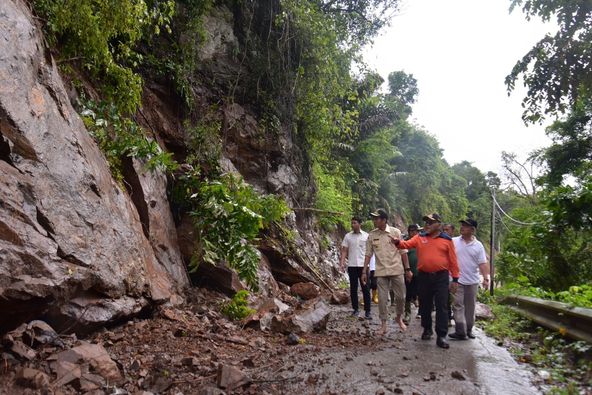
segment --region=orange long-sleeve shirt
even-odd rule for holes
[[[459,268],[455,248],[451,238],[444,233],[440,233],[440,235],[434,238],[428,235],[423,234],[419,234],[407,241],[401,240],[397,248],[410,249],[415,248],[417,253],[418,261],[418,270],[425,272],[434,272],[444,270],[448,270],[454,279],[458,279],[459,275]]]

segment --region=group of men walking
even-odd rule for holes
[[[489,269],[484,247],[475,237],[478,222],[469,218],[460,221],[460,236],[456,237],[443,231],[441,217],[435,213],[424,216],[424,227],[414,224],[409,226],[406,240],[402,240],[401,230],[388,224],[389,214],[383,209],[377,209],[371,216],[375,229],[366,234],[361,228],[361,219],[357,217],[352,218],[352,231],[347,234],[342,243],[340,265],[344,270],[346,258],[353,313],[358,316],[358,283],[361,287],[364,301],[365,319],[371,319],[371,309],[370,284],[375,283],[377,289],[380,325],[377,335],[384,335],[387,331],[389,293],[394,295],[395,321],[401,331],[405,331],[409,322],[412,302],[418,297],[422,331],[421,339],[426,340],[433,338],[432,311],[435,307],[435,321],[436,344],[445,349],[450,348],[447,340],[449,317],[449,294],[453,295],[455,332],[448,335],[451,339],[464,340],[474,337],[472,330],[474,322],[476,299],[481,271],[484,288],[489,286]]]

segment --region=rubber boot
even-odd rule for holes
[[[372,300],[376,305],[378,302],[378,294],[377,290],[372,290]]]

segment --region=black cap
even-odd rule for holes
[[[407,230],[410,231],[418,231],[422,230],[422,227],[417,224],[412,224],[408,226]]]
[[[474,219],[466,218],[468,219],[460,220],[461,225],[462,224],[463,224],[471,226],[475,228],[477,228],[478,224],[477,221],[473,220]]]
[[[385,219],[388,219],[389,216],[385,209],[379,208],[375,210],[375,212],[370,213],[370,216],[373,217],[377,217]]]
[[[422,219],[427,222],[442,222],[441,216],[440,215],[436,213],[431,213],[433,214],[429,214],[423,217]]]

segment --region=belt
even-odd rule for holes
[[[420,274],[431,275],[436,275],[444,273],[448,273],[450,271],[446,270],[442,270],[438,271],[432,272],[419,271]]]

